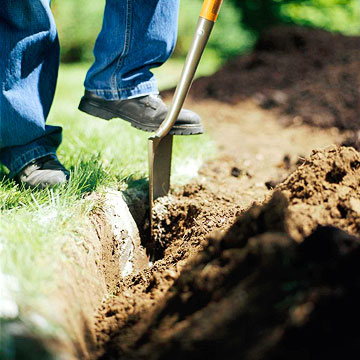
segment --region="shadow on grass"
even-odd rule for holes
[[[148,178],[144,176],[138,177],[134,175],[130,175],[130,176],[125,177],[122,181],[126,183],[128,191],[129,190],[134,190],[142,191],[146,193],[148,192],[149,183]]]
[[[0,333],[2,334],[0,352],[0,358],[3,359],[30,360],[55,360],[55,357],[50,353],[45,343],[47,341],[29,330],[23,322],[19,319],[8,320],[4,319],[0,319]]]
[[[134,190],[148,192],[148,179],[145,175],[137,174],[123,175],[122,173],[113,175],[113,170],[104,168],[103,164],[99,156],[94,156],[89,159],[80,160],[75,166],[71,166],[70,170],[72,174],[72,178],[73,186],[76,186],[78,193],[81,194],[95,192],[100,185],[110,186],[113,185],[121,186],[122,188],[126,187],[125,193],[130,190]]]
[[[99,186],[110,182],[110,176],[108,172],[103,168],[103,165],[98,156],[87,159],[81,159],[78,163],[74,165],[69,168],[71,175],[70,181],[67,187],[72,187],[74,192],[78,194],[79,196],[96,191]]]

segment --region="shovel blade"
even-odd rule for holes
[[[158,198],[167,195],[170,189],[171,162],[172,154],[173,135],[167,135],[163,138],[150,138],[148,143],[149,165],[149,183],[150,217],[152,223],[152,214],[153,202]]]

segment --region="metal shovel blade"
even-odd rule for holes
[[[153,202],[158,198],[167,195],[170,189],[171,162],[172,154],[173,135],[167,135],[163,138],[153,137],[148,140],[149,168],[149,182],[150,214],[150,219],[152,224],[152,215]]]
[[[151,236],[153,231],[153,204],[156,199],[167,195],[170,189],[170,183],[171,163],[173,136],[168,134],[177,120],[193,80],[195,73],[207,43],[221,6],[223,0],[204,0],[202,11],[197,26],[194,36],[174,97],[172,104],[165,119],[153,137],[150,138],[148,143],[149,165],[149,184],[150,222]]]

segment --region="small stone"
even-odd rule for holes
[[[302,325],[306,322],[314,308],[314,307],[313,303],[309,302],[304,304],[303,304],[296,307],[290,310],[291,319],[294,324],[298,326]]]
[[[291,161],[290,154],[289,156],[288,154],[284,156],[283,161],[285,168],[285,169],[289,170],[291,166]]]
[[[164,275],[165,275],[165,278],[176,279],[178,277],[176,271],[172,270],[167,270]]]
[[[273,189],[277,186],[279,182],[273,181],[275,180],[271,180],[266,182],[265,181],[265,186],[266,186],[268,190],[272,190]]]
[[[288,100],[288,98],[287,94],[282,91],[275,91],[272,96],[275,103],[281,105],[285,105]]]
[[[242,174],[242,172],[239,168],[235,167],[233,167],[231,171],[231,174],[232,176],[237,178],[238,177]]]
[[[304,121],[304,119],[300,116],[295,116],[293,119],[293,124],[297,126],[302,125]]]
[[[352,210],[358,214],[360,214],[360,200],[353,198],[351,198],[350,201],[350,206]]]

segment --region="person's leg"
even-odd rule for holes
[[[56,156],[56,150],[61,142],[61,127],[46,126],[45,122],[52,103],[56,84],[59,62],[59,46],[55,22],[51,13],[49,0],[13,0],[11,1],[2,1],[0,9],[0,151],[0,160],[10,171],[11,176],[15,175],[26,166],[35,160],[48,155]]]
[[[165,118],[168,111],[167,107],[159,96],[157,82],[150,69],[162,65],[170,56],[175,46],[177,35],[179,0],[106,0],[103,28],[96,42],[94,51],[95,61],[88,73],[85,82],[85,94],[79,105],[80,110],[94,116],[104,119],[120,118],[129,122],[136,128],[146,131],[156,131]],[[176,135],[201,134],[203,130],[199,116],[195,112],[182,110],[170,133]]]
[[[174,49],[177,37],[179,0],[107,0],[106,4],[102,29],[99,35],[94,48],[95,61],[88,73],[85,82],[85,89],[105,99],[112,100],[127,99],[141,95],[158,94],[158,88],[155,78],[149,69],[162,65],[169,57]]]

